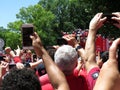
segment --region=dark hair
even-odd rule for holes
[[[54,55],[56,51],[56,49],[52,46],[47,46],[46,49],[48,53],[51,57],[54,62]]]
[[[26,68],[20,69],[15,68],[11,70],[8,75],[6,75],[2,81],[2,90],[41,90],[41,86],[38,78],[35,74],[35,72],[31,69]]]
[[[45,67],[43,63],[39,64],[37,67],[39,77],[40,76],[41,76],[47,73]]]
[[[101,53],[100,56],[102,60],[103,63],[107,61],[109,56],[109,52],[107,51],[105,51]]]

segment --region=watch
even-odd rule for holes
[[[78,47],[77,45],[76,49],[75,47],[76,51],[79,51],[77,50],[83,48],[79,45]]]

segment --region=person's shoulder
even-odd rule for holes
[[[100,69],[99,67],[95,67],[91,69],[87,74],[87,79],[92,80],[96,80],[97,79],[99,75]]]
[[[99,67],[95,67],[91,69],[88,73],[89,74],[96,72],[100,72],[100,68]]]

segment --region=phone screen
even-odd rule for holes
[[[23,25],[22,28],[22,39],[23,49],[33,49],[32,45],[32,41],[30,37],[30,35],[32,35],[34,31],[32,30],[34,29],[32,25],[30,25],[26,24],[28,25]]]

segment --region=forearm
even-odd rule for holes
[[[96,33],[95,31],[89,30],[89,32],[86,43],[85,48],[86,52],[87,52],[87,56],[90,57],[88,55],[91,55],[91,53],[95,53],[95,45]]]
[[[99,76],[97,80],[93,90],[114,90],[115,86],[114,88],[114,82],[111,82],[110,79],[103,79],[103,77]]]
[[[42,59],[40,60],[39,60],[35,62],[31,62],[30,64],[31,68],[35,68],[35,67],[39,65],[37,64],[43,63]]]
[[[96,35],[96,31],[90,30],[89,31],[89,32],[86,43],[85,48],[85,57],[84,62],[85,60],[85,66],[87,70],[88,73],[90,69],[91,71],[91,68],[95,67],[96,66],[97,66],[96,61],[95,57],[96,59],[96,54],[95,50],[96,48],[95,43]]]
[[[52,58],[48,55],[47,51],[43,48],[41,50],[43,54],[42,54],[41,58],[42,58],[46,69],[49,77],[52,84],[55,89],[59,89],[57,88],[62,86],[60,85],[65,85],[66,87],[67,88],[68,88],[67,82],[63,73],[57,66],[53,61]],[[69,89],[65,89],[67,90]]]
[[[42,57],[40,56],[44,53],[39,49],[42,48],[43,48],[43,46],[39,46],[41,45],[34,47],[35,55],[36,53],[37,57]]]

